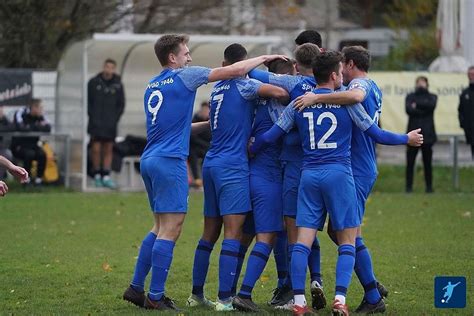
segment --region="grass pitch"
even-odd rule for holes
[[[121,296],[131,279],[139,245],[153,222],[144,193],[128,194],[121,193],[93,194],[48,191],[40,193],[11,193],[0,201],[0,314],[151,314],[157,312],[141,310],[121,300]],[[474,185],[474,173],[472,169],[463,169],[461,175],[462,192],[454,192],[450,187],[448,169],[435,171],[435,194],[425,195],[421,185],[416,185],[414,194],[394,193],[403,189],[403,169],[385,166],[382,171],[374,193],[369,200],[363,228],[366,243],[371,252],[377,277],[390,291],[387,301],[387,315],[421,315],[446,314],[473,315],[474,311]],[[167,285],[167,292],[187,314],[207,315],[212,313],[204,309],[190,310],[184,305],[191,289],[191,278],[194,249],[202,231],[202,193],[193,193],[190,197],[190,207],[182,235],[176,246],[174,259]],[[440,310],[434,308],[434,277],[440,275],[463,276],[467,277],[467,308],[458,310]],[[337,250],[324,233],[320,237],[324,288],[330,302],[334,293],[334,272]],[[265,305],[276,283],[275,263],[272,257],[254,291],[254,301],[272,313]],[[220,246],[216,246],[213,253],[205,291],[211,299],[217,296],[217,261]],[[359,304],[363,291],[354,275],[348,295],[348,303],[352,311]],[[327,307],[320,315],[331,314]]]

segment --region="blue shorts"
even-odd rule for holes
[[[333,230],[337,231],[360,226],[360,221],[357,209],[357,201],[354,182],[352,172],[345,166],[334,165],[329,167],[325,166],[320,168],[306,169],[302,171],[301,182],[298,195],[298,211],[296,219],[296,226],[317,229],[321,229],[324,225],[327,213],[329,215]]]
[[[209,217],[217,217],[226,215],[247,213],[251,211],[251,207],[249,183],[249,173],[248,169],[244,167],[240,168],[232,168],[216,166],[210,166],[208,167],[203,167],[204,205],[204,216]]]
[[[360,221],[362,222],[363,217],[365,213],[365,205],[368,198],[376,181],[376,177],[366,177],[354,176],[354,180],[355,184],[357,199],[357,205]]]
[[[298,189],[301,177],[301,173],[302,161],[284,161],[283,166],[283,187],[282,191],[283,207],[283,215],[286,216],[295,218],[296,216],[298,196]]]
[[[277,232],[283,230],[282,201],[282,184],[277,182],[272,182],[265,178],[253,175],[250,175],[250,192],[252,204],[255,233],[260,233]]]
[[[186,160],[178,158],[164,157],[148,157],[141,160],[140,165],[141,174],[146,188],[151,209],[154,213],[186,213],[188,208],[188,185]]]

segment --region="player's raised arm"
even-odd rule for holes
[[[295,108],[300,111],[309,106],[319,103],[335,104],[346,105],[352,104],[359,103],[363,101],[366,95],[365,91],[361,89],[355,88],[354,89],[328,94],[315,94],[310,92],[295,99]]]
[[[360,129],[377,143],[385,145],[402,145],[407,144],[414,147],[418,147],[422,145],[423,141],[423,135],[420,133],[421,129],[411,131],[407,134],[400,134],[391,132],[386,130],[380,129],[378,125],[368,114],[360,103],[346,107],[352,120],[357,126]]]
[[[289,96],[288,92],[284,89],[270,84],[263,84],[259,87],[258,91],[258,95],[263,98],[272,98],[276,99],[282,104],[287,104],[289,100]]]
[[[208,81],[211,82],[222,80],[230,79],[244,76],[251,70],[264,63],[277,59],[282,59],[287,60],[288,58],[283,55],[263,55],[258,57],[252,58],[234,63],[228,66],[220,67],[212,69],[208,77]]]

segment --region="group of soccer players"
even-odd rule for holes
[[[204,230],[195,250],[192,293],[187,302],[188,306],[204,305],[219,311],[238,310],[252,312],[260,311],[251,298],[253,288],[260,277],[273,249],[278,271],[278,285],[270,302],[273,306],[292,310],[296,316],[312,313],[305,300],[306,268],[310,268],[312,307],[318,310],[326,306],[320,270],[320,250],[316,232],[322,229],[329,213],[328,233],[339,248],[336,270],[335,298],[332,305],[333,315],[349,315],[345,297],[354,269],[365,290],[364,299],[356,311],[364,313],[385,312],[383,297],[388,292],[374,277],[370,255],[362,240],[360,226],[367,198],[376,179],[375,142],[391,145],[406,144],[418,146],[424,141],[419,129],[403,135],[381,130],[378,126],[382,96],[376,84],[366,77],[370,61],[369,52],[361,47],[347,47],[341,52],[321,50],[321,36],[315,31],[305,31],[296,38],[295,63],[280,55],[268,55],[247,59],[247,52],[241,44],[232,44],[225,49],[222,67],[211,69],[197,66],[187,67],[192,60],[187,46],[188,36],[164,35],[155,43],[155,53],[164,70],[149,82],[144,95],[147,130],[147,145],[141,158],[141,172],[154,216],[154,226],[142,242],[132,281],[122,298],[144,308],[160,310],[177,310],[175,303],[165,295],[165,284],[173,256],[174,245],[180,234],[188,205],[188,190],[186,162],[189,151],[189,135],[211,128],[212,142],[203,164],[204,200]],[[211,302],[203,294],[211,253],[223,227],[224,233],[219,260],[219,285],[217,302]],[[200,86],[218,80],[211,93],[210,121],[190,124],[196,92]],[[256,241],[247,260],[247,267],[238,293],[237,285],[247,250],[254,237]],[[144,291],[145,279],[151,269],[151,280],[148,295]],[[254,69],[264,63],[269,71]]]

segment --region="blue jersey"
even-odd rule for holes
[[[193,109],[197,88],[202,85],[208,83],[208,77],[211,69],[203,67],[198,67],[194,66],[185,68],[175,69],[166,68],[157,76],[150,80],[144,95],[144,108],[146,117],[147,137],[147,144],[143,153],[142,158],[154,156],[171,157],[186,159],[189,154],[189,142]]]
[[[254,70],[248,74],[249,76],[253,76],[257,79],[263,82],[278,86],[286,90],[289,94],[291,101],[304,94],[314,89],[316,83],[313,76],[308,76],[296,75],[298,76],[274,74],[269,72]],[[297,131],[293,130],[283,137],[283,146],[280,159],[286,161],[301,161],[303,155],[303,151],[301,147],[301,142]]]
[[[251,174],[264,177],[271,181],[281,180],[282,172],[279,158],[281,153],[281,141],[277,141],[277,143],[270,145],[258,153],[254,158],[250,160],[250,170]],[[274,99],[261,99],[258,104],[255,114],[255,117],[252,130],[252,137],[257,137],[269,130],[278,119],[285,108],[284,106],[279,103]]]
[[[351,156],[353,172],[354,176],[374,177],[377,176],[377,168],[376,159],[375,142],[359,128],[354,128],[352,138],[352,154]],[[367,78],[357,78],[352,80],[348,86],[348,90],[355,89],[359,89],[363,91],[365,95],[364,99],[361,103],[365,111],[373,121],[378,125],[382,104],[382,93],[374,81]]]
[[[248,168],[247,145],[250,137],[255,108],[258,100],[258,90],[262,83],[256,80],[239,78],[239,79],[226,80],[218,82],[214,87],[211,94],[210,113],[210,117],[212,140],[204,162],[204,166],[222,166],[227,167],[234,166]]]
[[[293,101],[287,107],[276,124],[285,131],[288,132],[296,125],[302,142],[302,147],[304,152],[303,165],[302,169],[306,169],[321,165],[330,164],[338,164],[350,169],[351,163],[350,158],[352,126],[352,120],[345,106],[330,104],[317,104],[309,107],[300,113],[293,108]],[[318,88],[312,91],[317,94],[331,93],[332,89]]]

